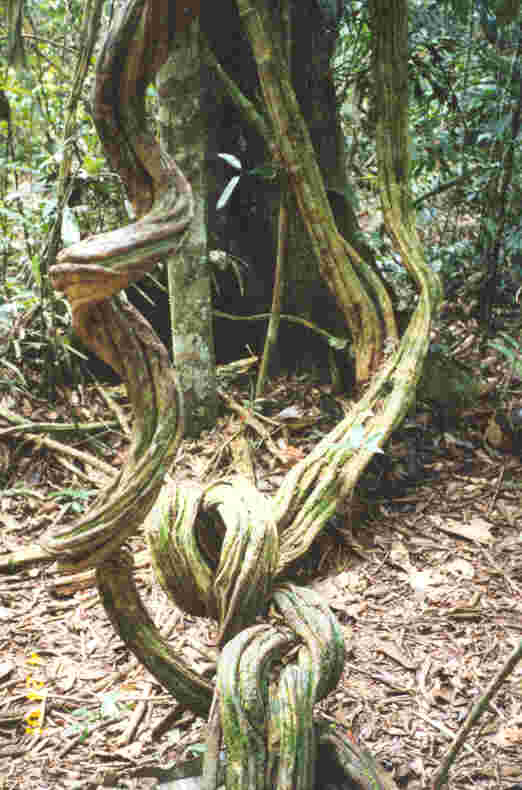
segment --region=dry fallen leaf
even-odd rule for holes
[[[522,720],[510,725],[507,725],[499,730],[492,740],[500,746],[508,747],[522,744]]]
[[[403,569],[408,570],[412,567],[407,548],[401,541],[393,541],[390,553],[390,560]]]
[[[474,569],[472,564],[466,560],[460,558],[456,558],[445,565],[445,569],[449,574],[470,579],[474,577]]]
[[[399,648],[392,640],[382,639],[384,640],[376,640],[375,645],[377,651],[381,651],[386,655],[394,660],[405,668],[415,670],[418,666],[418,662],[412,662]]]
[[[427,588],[439,585],[444,581],[444,578],[440,572],[436,569],[427,568],[418,572],[417,568],[411,567],[408,576],[408,581],[410,585],[415,592],[417,598],[422,598],[424,595]]]
[[[74,687],[77,679],[77,672],[74,664],[63,661],[56,667],[55,674],[55,681],[58,688],[60,689],[61,693],[66,693]]]
[[[438,703],[442,703],[449,704],[452,702],[452,692],[449,686],[445,684],[436,683],[430,691],[430,695],[434,702]]]
[[[432,516],[431,521],[442,531],[485,544],[489,544],[493,542],[493,538],[490,532],[491,524],[481,517],[476,517],[472,518],[467,522],[459,522],[449,519],[443,519],[437,516]]]
[[[352,604],[344,607],[344,611],[347,615],[356,619],[364,612],[368,610],[368,603],[365,601],[360,601],[362,602]]]

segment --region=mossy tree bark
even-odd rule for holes
[[[208,259],[206,218],[206,154],[207,132],[204,114],[201,107],[201,77],[202,67],[199,26],[195,20],[186,30],[176,36],[170,50],[169,58],[156,77],[156,84],[161,104],[159,118],[162,142],[177,161],[191,185],[194,198],[194,216],[181,252],[170,258],[167,263],[174,363],[178,371],[178,379],[185,407],[185,434],[198,435],[202,429],[214,426],[217,412],[217,400],[210,278]]]

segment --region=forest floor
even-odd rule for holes
[[[469,710],[522,637],[522,521],[520,457],[485,441],[486,427],[494,408],[485,396],[441,436],[427,411],[409,418],[415,427],[414,464],[408,431],[398,434],[375,462],[366,494],[360,492],[321,534],[295,572],[297,579],[318,589],[334,610],[345,638],[347,659],[342,680],[320,707],[331,720],[367,746],[402,788],[425,788]],[[0,790],[43,790],[156,787],[159,770],[201,755],[205,723],[179,706],[133,658],[108,621],[90,574],[64,580],[49,563],[4,566],[0,576]],[[73,520],[122,461],[128,441],[121,427],[61,435],[33,427],[18,431],[0,413],[0,470],[5,487],[0,496],[0,559],[33,546],[51,525]],[[277,457],[235,411],[225,411],[215,428],[196,441],[184,440],[177,457],[176,476],[208,480],[230,473],[229,443],[241,430],[249,434],[259,488],[268,494],[275,492],[289,468],[307,453],[349,407],[348,400],[334,400],[306,377],[275,380],[268,396],[271,408],[269,428],[278,451]],[[469,736],[451,771],[449,788],[522,788],[522,666],[519,662]],[[158,626],[195,670],[211,676],[214,666],[213,623],[187,615],[172,606],[153,578],[142,533],[131,542],[137,559],[137,585]],[[106,388],[112,399],[110,406],[94,386],[61,392],[53,406],[15,385],[0,394],[0,409],[8,409],[32,423],[113,421],[128,410],[121,388]],[[103,460],[97,467],[45,443],[48,438]],[[249,392],[247,379],[226,386],[229,396],[244,404]]]

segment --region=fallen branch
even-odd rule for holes
[[[91,569],[89,570],[80,572],[65,576],[58,577],[52,579],[47,587],[48,590],[61,595],[68,594],[95,586],[95,570]],[[135,560],[135,568],[142,568],[150,565],[151,561],[148,549],[136,553]]]
[[[61,452],[63,455],[67,455],[101,471],[112,479],[114,477],[115,471],[113,467],[95,456],[85,452],[77,450],[55,440],[31,434],[27,434],[27,438],[39,445],[44,446],[57,452]]]
[[[29,563],[38,563],[46,561],[52,561],[55,559],[37,545],[31,545],[17,551],[0,555],[0,572],[14,573],[19,569]]]
[[[106,486],[112,481],[113,475],[109,476],[103,475],[103,477],[98,480],[93,479],[93,476],[84,472],[61,456],[56,456],[55,460],[62,466],[65,468],[79,479],[89,484],[98,487]]]
[[[73,458],[101,471],[111,479],[114,477],[114,468],[107,463],[86,452],[77,450],[55,440],[37,435],[40,432],[67,432],[90,431],[110,428],[118,425],[117,421],[89,423],[32,423],[4,408],[0,408],[0,416],[16,425],[0,431],[0,436],[4,436],[9,433],[19,431],[31,431],[25,434],[27,439],[62,454]]]
[[[55,557],[47,552],[40,546],[35,543],[20,550],[0,555],[0,572],[15,573],[27,564],[39,564],[45,562],[55,562]],[[62,594],[94,586],[95,582],[94,570],[90,570],[65,576],[59,576],[51,580],[47,588],[54,593]],[[146,549],[137,553],[135,557],[135,568],[142,568],[150,565],[150,552]]]
[[[218,390],[220,396],[227,406],[229,408],[237,413],[242,418],[243,422],[259,434],[264,441],[269,451],[285,465],[289,462],[286,456],[279,450],[266,429],[262,424],[259,418],[255,417],[252,412],[239,404],[231,398],[228,394],[221,390]]]
[[[65,431],[90,431],[113,427],[119,423],[115,422],[67,423],[44,422],[34,423],[25,420],[7,409],[0,409],[0,417],[17,424],[12,427],[0,431],[0,437],[15,431],[31,431],[25,435],[30,441],[43,446],[81,462],[101,471],[111,479],[115,476],[113,467],[93,455],[74,448],[45,436],[39,436],[34,432]]]
[[[431,785],[432,790],[439,790],[446,783],[449,770],[462,746],[464,745],[467,735],[487,708],[491,700],[522,657],[522,638],[506,661],[504,665],[494,677],[483,695],[473,706],[466,718],[433,777]]]
[[[87,423],[79,422],[64,423],[52,422],[43,422],[37,423],[28,421],[24,418],[5,408],[0,408],[0,417],[14,424],[12,427],[0,430],[0,436],[19,431],[29,431],[33,433],[43,433],[52,432],[56,433],[65,432],[88,432],[117,427],[120,424],[116,421],[104,421]]]

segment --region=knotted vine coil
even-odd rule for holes
[[[99,594],[114,628],[137,657],[175,698],[201,716],[210,716],[203,789],[216,788],[220,738],[227,747],[226,789],[276,787],[280,790],[311,790],[314,784],[314,767],[318,745],[331,744],[347,775],[355,777],[360,787],[380,787],[371,780],[372,762],[313,720],[313,706],[337,685],[344,661],[344,643],[334,616],[316,593],[289,585],[277,586],[277,578],[296,551],[297,536],[293,533],[283,556],[278,532],[290,493],[285,488],[276,506],[243,479],[223,480],[205,489],[192,484],[178,485],[169,475],[183,427],[182,405],[168,353],[144,318],[118,292],[141,277],[180,244],[193,216],[192,191],[181,171],[149,132],[145,120],[145,90],[167,57],[173,34],[199,13],[199,0],[177,3],[166,0],[131,0],[117,12],[98,62],[93,115],[109,161],[122,178],[138,219],[131,225],[81,241],[64,250],[50,273],[55,287],[66,294],[72,309],[74,329],[84,342],[123,377],[134,411],[133,437],[126,462],[112,484],[99,497],[90,511],[73,525],[54,529],[45,539],[44,546],[66,570],[95,568]],[[132,556],[122,545],[144,523],[157,579],[174,603],[192,614],[213,617],[217,622],[216,642],[222,649],[215,686],[184,663],[158,631],[141,600],[134,581]],[[319,528],[315,515],[307,532],[308,543]],[[312,474],[324,480],[319,462]],[[265,624],[270,608],[276,624]],[[274,668],[282,661],[279,681]]]

